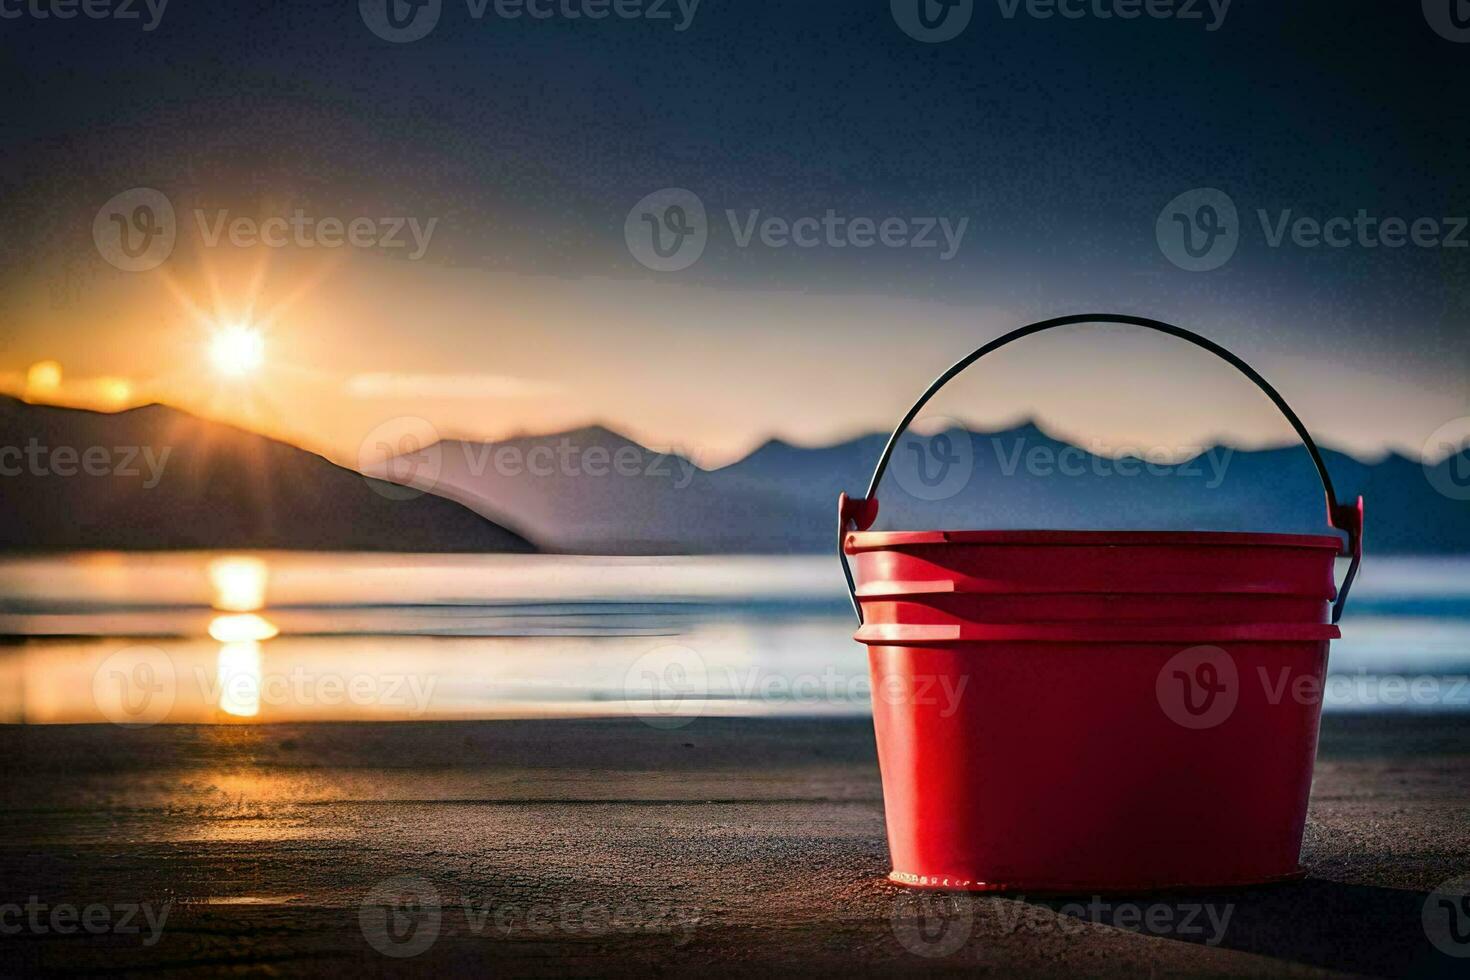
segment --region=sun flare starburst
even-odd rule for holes
[[[217,372],[233,377],[242,377],[258,370],[264,362],[264,340],[259,330],[243,324],[231,324],[220,329],[212,338],[209,349],[210,360]]]

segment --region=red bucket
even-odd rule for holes
[[[1328,648],[1361,558],[1362,501],[1337,505],[1329,473],[1308,431],[1275,390],[1238,357],[1196,334],[1153,320],[1112,314],[1053,319],[1014,331],[968,355],[935,381],[903,419],[882,454],[865,498],[839,501],[839,552],[860,624],[856,639],[868,646],[875,722],[894,881],[910,886],[969,890],[1102,891],[1258,883],[1296,876],[1315,753]],[[1227,360],[1270,396],[1303,440],[1323,481],[1330,523],[1348,537],[1204,532],[1031,531],[869,532],[877,514],[876,489],[899,437],[937,390],[971,363],[1005,344],[1051,327],[1098,322],[1133,324],[1182,338]],[[1352,559],[1341,589],[1334,587],[1334,559],[1343,553]]]

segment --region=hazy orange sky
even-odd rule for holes
[[[31,398],[92,404],[125,393],[131,403],[158,400],[284,438],[350,464],[370,431],[398,416],[427,418],[442,435],[493,439],[523,431],[550,431],[601,420],[655,447],[681,446],[707,464],[727,461],[772,435],[815,444],[891,426],[929,379],[972,346],[1031,319],[1066,311],[1052,308],[1000,309],[859,295],[738,290],[657,280],[590,278],[572,281],[389,260],[344,250],[331,253],[260,249],[213,250],[206,264],[171,263],[168,275],[99,271],[74,284],[62,302],[52,282],[12,294],[1,371],[5,391],[23,392],[27,367],[48,358],[61,362],[64,380],[59,390],[32,390]],[[1291,432],[1247,383],[1200,352],[1163,338],[1110,328],[1032,338],[975,369],[934,407],[934,413],[995,425],[1035,412],[1060,434],[1095,445],[1182,449],[1224,437],[1243,444],[1287,441]],[[1430,432],[1467,411],[1466,380],[1454,364],[1412,373],[1369,351],[1326,358],[1243,313],[1149,308],[1230,345],[1274,381],[1325,443],[1372,455],[1390,447],[1417,455]],[[209,337],[223,323],[248,323],[264,333],[265,359],[259,372],[234,380],[211,369]]]

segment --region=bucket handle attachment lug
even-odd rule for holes
[[[1264,392],[1295,430],[1310,455],[1324,489],[1329,524],[1347,535],[1341,554],[1350,558],[1350,565],[1333,603],[1331,622],[1338,623],[1361,563],[1364,503],[1361,495],[1352,503],[1339,503],[1326,463],[1305,425],[1270,383],[1237,355],[1197,333],[1154,319],[1122,314],[1076,314],[1044,320],[1012,331],[980,347],[951,366],[930,385],[905,415],[885,444],[864,497],[852,499],[844,492],[839,495],[837,551],[845,576],[849,597],[859,625],[864,621],[856,593],[856,585],[845,550],[845,536],[851,531],[864,531],[873,526],[878,514],[877,488],[901,436],[935,394],[962,371],[981,358],[1013,342],[1042,331],[1070,325],[1103,323],[1137,326],[1182,339],[1225,360]]]

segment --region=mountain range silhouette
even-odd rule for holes
[[[887,436],[881,432],[811,449],[772,439],[732,465],[706,470],[680,452],[659,453],[601,425],[491,443],[447,440],[359,473],[277,440],[156,404],[111,414],[0,399],[0,547],[15,549],[88,549],[269,548],[313,550],[512,552],[535,550],[596,554],[815,553],[834,549],[837,493],[862,494]],[[879,490],[879,529],[1053,528],[1247,530],[1286,533],[1328,533],[1321,485],[1302,446],[1247,451],[1220,445],[1169,464],[1096,454],[1054,437],[1033,420],[1002,430],[905,435]],[[1407,554],[1470,554],[1470,448],[1430,466],[1394,453],[1370,464],[1345,453],[1323,450],[1340,499],[1366,497],[1368,551]],[[83,471],[88,450],[94,474]]]
[[[706,471],[676,452],[665,456],[607,428],[592,427],[489,444],[448,440],[431,449],[434,491],[517,528],[548,551],[598,553],[822,552],[835,548],[835,503],[839,491],[862,495],[888,434],[877,433],[810,449],[773,439],[732,465]],[[1052,436],[1033,420],[998,431],[949,430],[929,436],[905,435],[878,492],[881,507],[877,528],[1017,528],[1211,530],[1328,533],[1322,487],[1305,449],[1300,445],[1251,451],[1216,445],[1170,465],[1093,453]],[[1340,500],[1366,497],[1369,548],[1383,553],[1440,554],[1470,552],[1470,498],[1470,449],[1430,467],[1395,453],[1369,464],[1342,452],[1323,450]],[[540,450],[543,460],[613,457],[620,451],[641,462],[622,474],[558,462],[535,473],[513,465]],[[374,474],[412,483],[412,468],[401,458]]]

